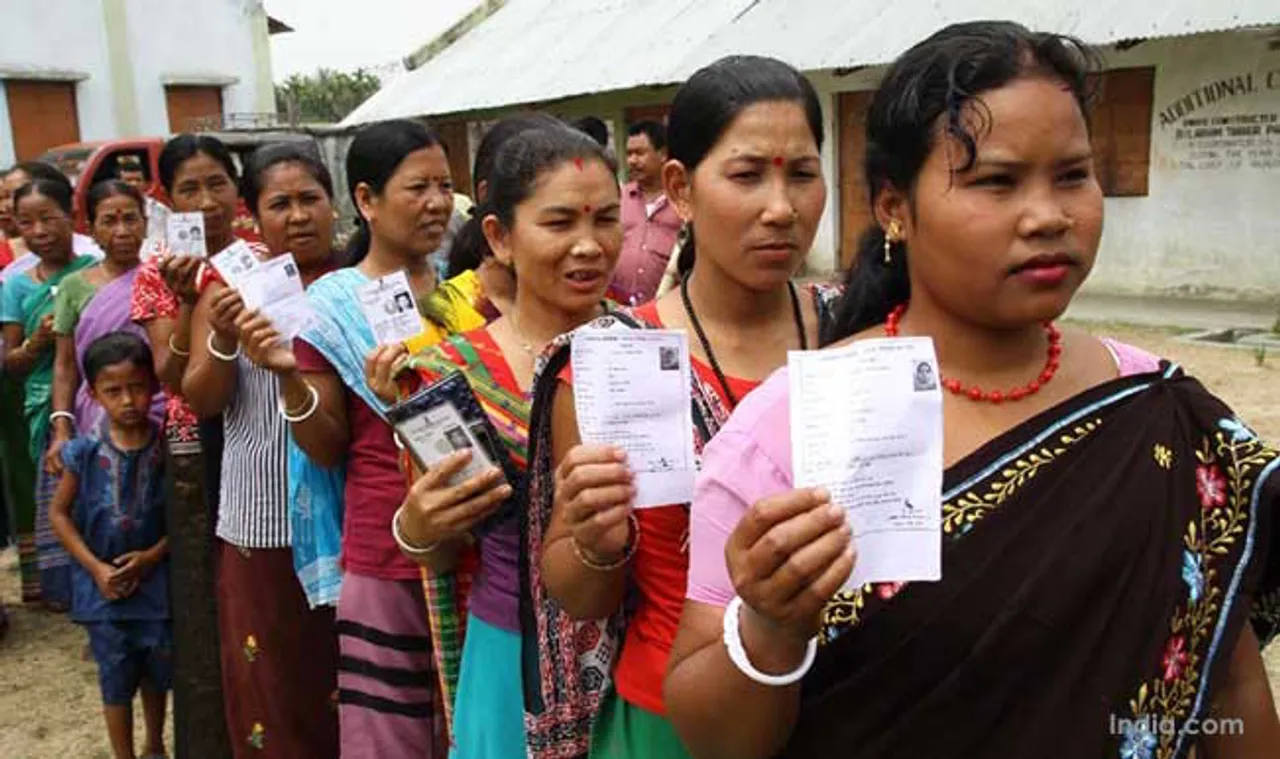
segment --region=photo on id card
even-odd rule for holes
[[[455,486],[493,467],[500,469],[506,482],[516,487],[518,475],[496,432],[476,398],[465,375],[457,370],[389,409],[387,417],[398,437],[423,472],[428,470],[456,451],[470,448],[472,457],[466,468],[454,476],[448,484]],[[515,503],[513,498],[477,526],[476,534],[483,534],[506,516]]]

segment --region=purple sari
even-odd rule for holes
[[[75,332],[75,356],[80,375],[84,379],[84,354],[96,339],[118,331],[134,334],[149,342],[146,331],[129,318],[132,288],[139,268],[135,268],[98,289],[81,313]],[[102,407],[89,396],[87,381],[83,379],[75,395],[74,409],[78,434],[82,436],[96,436],[105,417]],[[154,424],[163,425],[166,396],[162,390],[158,390],[152,400],[149,415]]]

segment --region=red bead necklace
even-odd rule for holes
[[[1043,369],[1038,378],[1026,384],[1004,392],[998,390],[986,391],[976,385],[969,387],[954,379],[942,378],[942,386],[955,395],[967,397],[974,401],[984,401],[998,404],[1008,401],[1019,401],[1038,392],[1052,380],[1060,366],[1060,358],[1062,353],[1061,334],[1057,327],[1051,322],[1045,322],[1044,327],[1049,342],[1047,358]],[[906,303],[895,308],[888,316],[885,323],[885,334],[889,337],[897,337],[899,333],[899,322],[908,307]]]

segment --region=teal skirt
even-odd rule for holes
[[[470,614],[467,624],[458,688],[454,709],[454,742],[449,755],[450,759],[524,759],[527,755],[521,670],[521,639],[517,633],[497,628]]]
[[[690,759],[690,755],[684,747],[670,722],[663,717],[645,710],[626,701],[612,691],[607,695],[593,726],[590,753],[590,759]]]

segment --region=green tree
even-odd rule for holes
[[[380,89],[381,83],[377,76],[362,68],[349,73],[322,68],[315,73],[307,76],[293,75],[275,87],[277,108],[280,118],[289,124],[312,123],[334,123],[340,121],[359,105]]]

